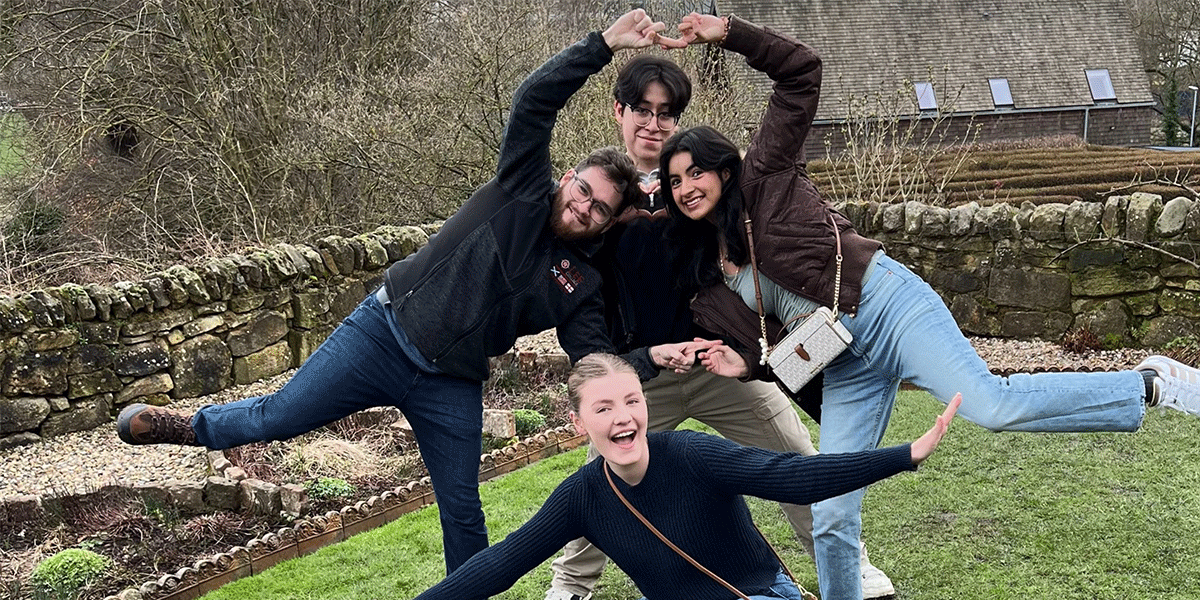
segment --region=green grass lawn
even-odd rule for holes
[[[873,562],[891,576],[901,599],[957,600],[1010,598],[1099,599],[1200,598],[1200,469],[1195,441],[1200,437],[1200,419],[1179,413],[1151,411],[1141,432],[1134,434],[994,434],[958,418],[937,454],[916,474],[904,474],[872,486],[864,507],[865,536]],[[378,529],[227,586],[204,597],[208,600],[411,598],[441,578],[443,569],[436,509],[424,509]],[[497,540],[529,518],[555,486],[584,461],[581,449],[540,462],[481,487],[492,539]],[[752,500],[755,517],[804,586],[815,590],[815,571],[774,504]],[[885,444],[907,442],[925,431],[942,406],[922,392],[901,392]],[[541,600],[550,579],[549,560],[498,599]],[[599,600],[628,600],[641,596],[616,568],[608,568],[595,597]]]

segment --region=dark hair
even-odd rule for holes
[[[676,271],[681,278],[680,283],[685,289],[698,289],[721,281],[722,276],[718,262],[718,239],[723,238],[726,244],[727,259],[734,264],[742,265],[748,263],[748,247],[744,236],[743,211],[743,200],[740,187],[741,155],[737,146],[711,126],[697,126],[677,133],[664,143],[659,164],[660,190],[672,220],[667,235],[675,252]],[[721,197],[709,219],[693,220],[682,213],[675,203],[670,183],[669,162],[674,155],[681,152],[691,153],[693,165],[702,170],[728,174],[722,183]]]
[[[690,79],[676,63],[664,57],[652,54],[639,54],[626,62],[619,72],[614,87],[614,97],[617,102],[637,106],[643,99],[650,84],[659,83],[665,88],[670,99],[670,110],[676,114],[682,113],[691,101],[692,85]]]
[[[585,356],[578,361],[569,374],[567,380],[567,390],[572,409],[578,413],[581,400],[579,389],[587,382],[613,374],[626,373],[637,375],[636,371],[629,363],[619,356],[603,353],[593,353]]]
[[[639,186],[641,180],[640,175],[631,159],[621,150],[614,146],[608,146],[593,151],[574,167],[576,172],[581,172],[587,168],[594,167],[601,169],[605,177],[612,182],[621,194],[621,201],[614,214],[619,214],[626,208],[640,201],[642,197],[642,192]]]

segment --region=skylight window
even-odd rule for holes
[[[936,96],[932,84],[927,82],[916,82],[914,85],[920,111],[934,111],[938,110],[938,106]]]
[[[1014,105],[1008,80],[1005,78],[992,78],[988,80],[994,104],[998,108],[1010,108]]]
[[[1115,101],[1116,97],[1108,69],[1097,69],[1095,70],[1086,70],[1086,74],[1088,81],[1092,97],[1094,101]]]

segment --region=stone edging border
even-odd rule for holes
[[[405,514],[434,503],[433,491],[428,476],[335,511],[298,520],[292,525],[260,536],[227,551],[198,561],[191,567],[185,567],[135,588],[130,588],[103,600],[192,600],[235,580],[259,573],[285,560],[302,556],[390,522]],[[481,456],[479,480],[483,482],[544,459],[585,445],[587,438],[564,425]]]

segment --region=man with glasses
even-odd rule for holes
[[[646,194],[635,212],[621,216],[623,222],[608,231],[597,265],[604,273],[604,296],[609,335],[620,351],[716,336],[695,326],[688,303],[697,291],[676,288],[665,206],[658,197],[658,165],[663,143],[675,132],[680,118],[692,95],[691,81],[675,62],[657,55],[641,54],[628,61],[620,71],[614,88],[614,113],[626,151],[640,172]],[[743,382],[718,376],[698,366],[680,374],[668,368],[642,384],[648,407],[648,431],[672,430],[689,417],[707,424],[723,436],[744,445],[811,455],[816,453],[808,431],[786,397],[774,384],[758,381]],[[582,600],[590,595],[608,559],[582,538],[569,544],[553,565],[553,578],[545,600]],[[869,563],[864,547],[860,559],[865,599],[894,595],[893,585],[884,573]],[[780,504],[788,520],[810,556],[814,556],[811,514],[808,506]],[[803,390],[819,408],[821,378]],[[597,455],[589,448],[589,461]]]
[[[258,441],[288,439],[365,408],[388,405],[399,408],[411,424],[433,484],[439,508],[447,570],[452,571],[489,543],[478,491],[482,419],[482,385],[489,375],[488,357],[508,352],[516,338],[554,327],[573,362],[591,352],[613,350],[605,333],[599,274],[589,263],[595,244],[585,243],[610,228],[615,216],[640,197],[638,174],[629,158],[616,148],[598,149],[556,181],[552,175],[550,141],[557,113],[586,80],[610,62],[615,50],[650,46],[664,27],[638,9],[624,15],[603,33],[594,32],[540,66],[517,90],[500,151],[496,176],[471,196],[422,249],[388,268],[382,285],[344,321],[278,392],[219,406],[206,406],[192,416],[145,405],[132,405],[121,412],[116,426],[121,439],[132,444],[174,443],[227,448]],[[625,355],[646,379],[657,371],[647,350]]]
[[[571,200],[582,208],[588,211],[589,220],[594,224],[600,226],[608,226],[613,218],[613,211],[607,204],[593,198],[590,185],[572,171],[571,176],[570,196]]]

